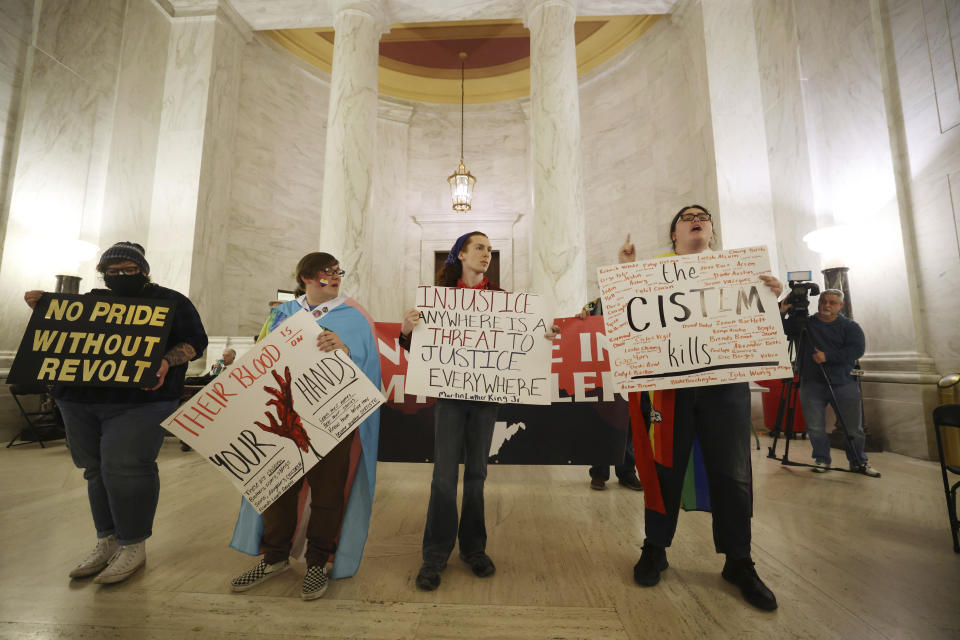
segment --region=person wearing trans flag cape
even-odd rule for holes
[[[260,516],[247,500],[243,498],[230,547],[250,555],[265,554],[256,566],[231,581],[233,591],[245,591],[289,568],[289,554],[293,551],[297,556],[304,541],[307,567],[300,596],[307,601],[324,595],[330,578],[348,578],[357,572],[368,532],[374,494],[380,414],[378,409],[306,474],[305,481],[293,486]],[[381,388],[380,362],[373,331],[373,320],[358,302],[339,291],[343,271],[334,257],[325,253],[310,253],[299,261],[297,268],[297,282],[306,294],[273,308],[259,336],[264,336],[293,314],[303,310],[313,315],[324,330],[318,337],[318,347],[325,352],[343,348],[376,387]],[[333,555],[332,571],[326,565]]]

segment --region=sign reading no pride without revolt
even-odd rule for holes
[[[758,276],[770,273],[766,246],[646,260],[599,268],[599,284],[603,300],[606,334],[612,350],[612,369],[615,382],[623,392],[720,384],[752,380],[787,378],[792,376],[787,340],[783,332],[776,297]]]
[[[316,337],[321,330],[313,316],[300,311],[281,324],[162,423],[164,427],[207,458],[225,474],[260,514],[383,403],[382,395],[344,351],[322,352],[316,346]]]
[[[29,384],[38,382],[71,385],[149,388],[157,383],[156,375],[173,320],[174,302],[169,300],[122,298],[108,296],[45,293],[34,309],[7,380],[11,383]]]
[[[418,286],[415,306],[420,312],[420,320],[413,332],[406,383],[406,393],[429,397],[525,404],[551,404],[551,342],[543,337],[553,324],[542,296],[524,293],[474,289]]]

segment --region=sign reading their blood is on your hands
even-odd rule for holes
[[[310,314],[299,311],[281,324],[162,423],[164,427],[204,456],[229,478],[260,514],[385,401],[379,391],[344,351],[322,352],[316,346],[316,337],[322,330]]]
[[[622,391],[632,391],[722,384],[743,381],[792,377],[787,341],[782,328],[776,296],[760,279],[759,275],[770,273],[767,249],[763,246],[646,260],[599,268],[598,277],[603,303],[606,335],[611,348],[613,379]]]
[[[68,385],[123,387],[153,387],[157,381],[156,375],[172,325],[174,301],[90,295],[44,293],[34,309],[7,379],[9,383],[29,384],[38,382]]]
[[[413,332],[406,383],[406,393],[431,397],[522,404],[551,404],[550,366],[551,342],[543,338],[553,324],[542,296],[524,293],[474,289],[419,286],[416,293],[416,307],[420,313],[420,320]]]

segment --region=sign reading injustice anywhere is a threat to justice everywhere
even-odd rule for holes
[[[427,286],[418,286],[416,294],[416,307],[420,312],[420,321],[413,332],[406,383],[407,393],[431,397],[523,404],[549,404],[551,400],[550,370],[551,342],[543,337],[553,324],[542,296],[527,293]]]
[[[106,296],[45,293],[35,307],[7,379],[9,383],[29,384],[38,382],[71,385],[127,387],[150,387],[156,384],[156,376],[173,320],[174,302],[167,300],[110,297]]]
[[[776,296],[760,279],[760,274],[769,274],[769,261],[766,246],[645,260],[599,268],[598,275],[604,310],[605,330],[610,345],[614,381],[624,392],[720,384],[752,380],[792,377],[787,341],[782,328]]]
[[[490,449],[491,462],[502,464],[619,464],[624,460],[625,430],[630,428],[627,395],[616,393],[609,366],[609,354],[601,316],[592,316],[585,319],[559,318],[553,321],[560,326],[560,332],[551,345],[550,405],[500,404]],[[400,323],[376,323],[377,340],[384,386],[387,402],[382,408],[378,460],[387,462],[432,462],[434,453],[434,398],[405,394],[405,382],[408,372],[408,355],[399,344]]]
[[[233,482],[260,514],[381,405],[384,400],[380,392],[343,350],[324,352],[317,348],[317,336],[322,330],[312,315],[300,311],[286,320],[160,424],[205,457]]]

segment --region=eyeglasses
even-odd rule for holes
[[[329,276],[342,276],[347,272],[341,269],[328,268],[324,268],[326,269],[322,269],[323,273]]]
[[[108,268],[104,270],[104,275],[109,276],[123,275],[127,276],[131,276],[140,273],[140,268],[136,266],[130,266],[132,267],[112,268]]]
[[[711,214],[704,212],[700,212],[698,213],[686,213],[680,214],[679,219],[685,222],[690,222],[696,219],[703,222],[711,221]]]

